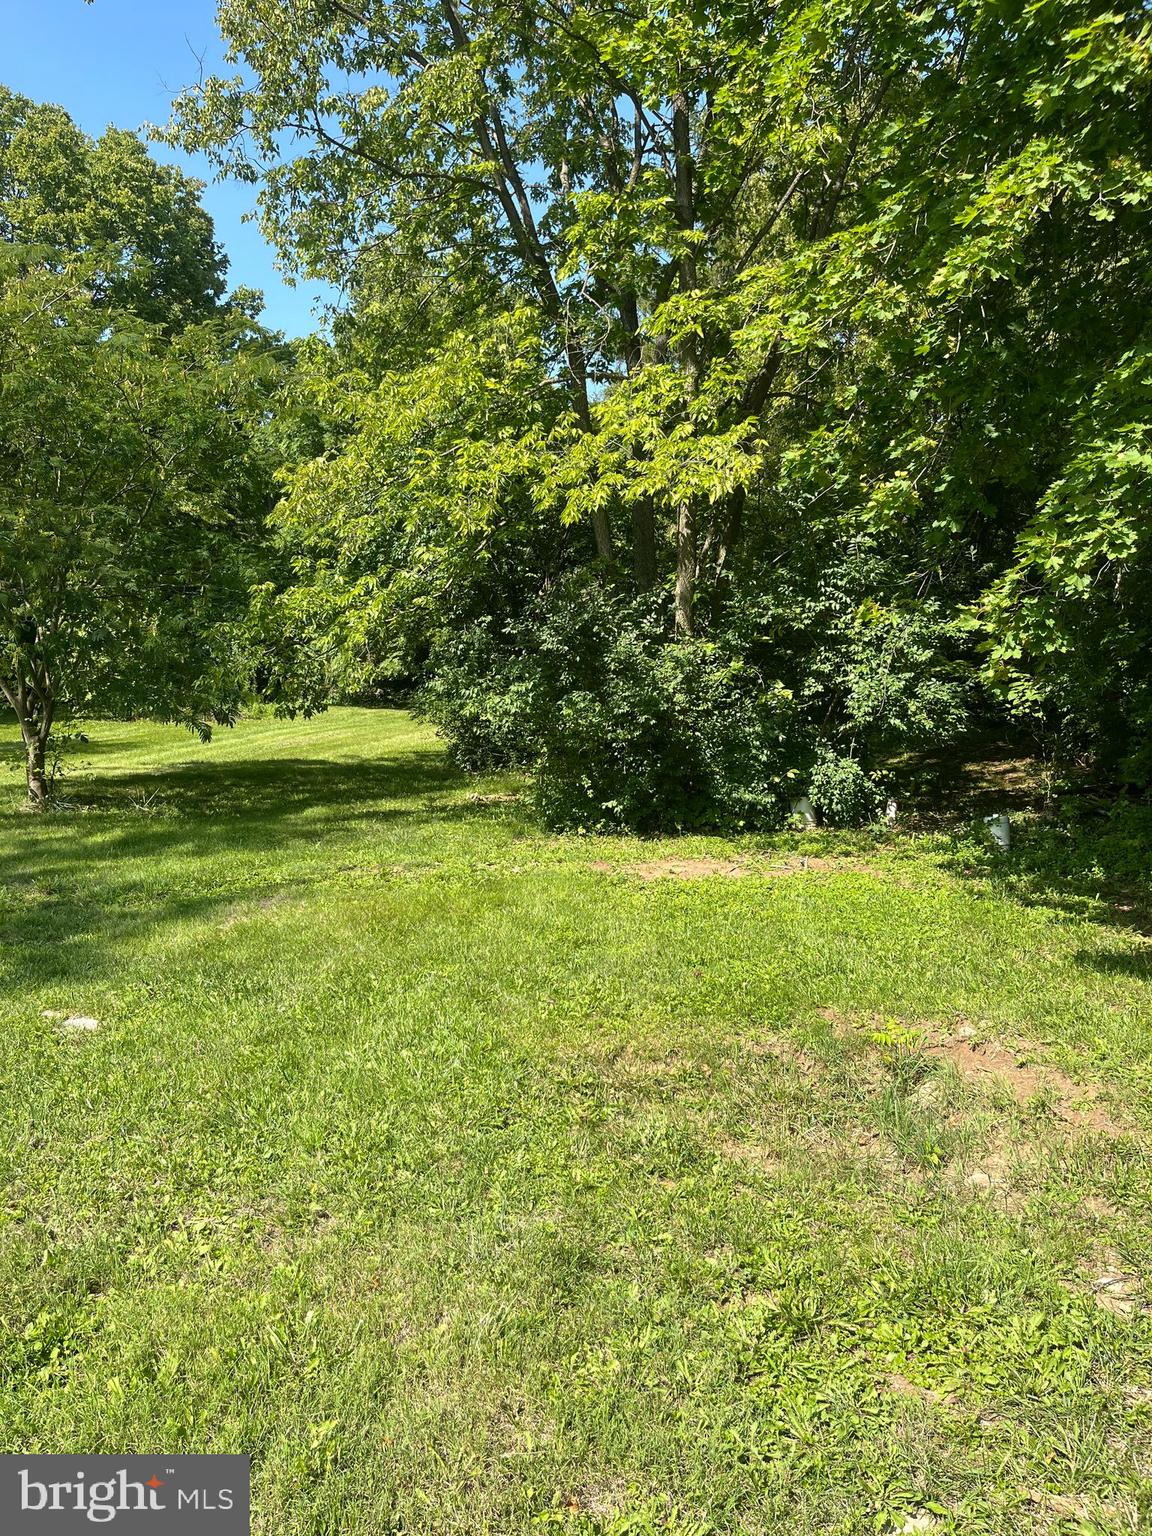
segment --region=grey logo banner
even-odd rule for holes
[[[250,1536],[250,1464],[247,1455],[175,1455],[162,1453],[155,1455],[0,1455],[0,1530],[7,1536],[69,1536],[105,1529],[126,1536]]]

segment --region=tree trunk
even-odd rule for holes
[[[613,548],[611,530],[608,511],[603,508],[597,508],[592,515],[592,526],[598,557],[607,563],[611,563],[613,559]]]
[[[40,812],[47,809],[49,797],[49,785],[46,770],[46,741],[35,728],[31,735],[25,735],[26,751],[26,773],[29,809]]]
[[[732,564],[734,551],[742,533],[746,494],[744,488],[738,488],[734,493],[728,508],[716,561],[715,582],[712,605],[712,625],[718,624],[732,587]]]
[[[47,746],[55,713],[55,699],[51,676],[47,667],[34,663],[30,669],[31,675],[0,682],[0,691],[16,714],[25,748],[26,760],[26,779],[29,809],[39,811],[47,809],[50,793],[50,782],[46,767]]]
[[[574,403],[581,430],[590,435],[593,428],[589,399],[586,361],[582,348],[570,338],[566,343],[566,351],[574,383]],[[608,565],[613,563],[613,545],[609,515],[607,508],[599,507],[593,511],[591,520],[598,557]]]
[[[656,583],[655,513],[650,499],[635,503],[632,509],[633,533],[633,567],[636,584],[641,591],[650,591]]]
[[[690,111],[688,98],[682,92],[673,97],[672,131],[674,155],[674,200],[676,223],[683,236],[690,236],[695,230],[696,218]],[[677,565],[675,595],[675,629],[680,637],[692,637],[695,628],[694,607],[698,552],[695,506],[687,499],[677,510]],[[681,362],[686,374],[689,401],[696,397],[702,373],[702,350],[690,333],[680,345]],[[694,246],[688,237],[683,243],[679,259],[680,290],[685,295],[695,292],[697,285],[697,267]]]
[[[650,498],[645,498],[632,505],[632,531],[633,575],[638,591],[649,592],[655,586],[657,574],[655,523],[655,509]],[[640,324],[638,306],[635,293],[626,289],[618,295],[618,309],[625,337],[624,348],[629,378],[637,376],[643,368],[643,354],[639,331]],[[640,459],[641,455],[638,449],[635,458]]]
[[[697,552],[695,506],[687,500],[679,508],[677,524],[677,566],[675,592],[675,624],[677,635],[687,639],[694,634],[694,597],[696,574]]]

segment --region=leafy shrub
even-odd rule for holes
[[[457,759],[469,767],[518,762],[534,767],[540,809],[550,826],[651,831],[674,828],[760,828],[779,824],[796,774],[798,724],[790,694],[740,655],[718,643],[700,640],[669,643],[663,623],[647,604],[613,594],[595,582],[575,575],[541,596],[520,619],[500,628],[484,623],[440,639],[434,650],[422,711],[447,734]]]
[[[1120,358],[1067,429],[1068,457],[1017,540],[1012,563],[986,593],[978,613],[988,635],[986,678],[1020,715],[1056,722],[1067,757],[1088,751],[1113,784],[1152,786],[1152,506],[1152,350],[1144,345]]]
[[[858,759],[826,751],[817,758],[809,777],[809,797],[826,822],[835,826],[852,826],[873,819],[879,811],[884,793],[873,776],[868,774]]]

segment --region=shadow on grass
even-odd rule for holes
[[[1099,925],[1152,937],[1152,806],[1121,803],[1108,814],[1079,816],[1075,821],[1027,823],[1014,831],[1013,845],[1006,855],[968,841],[959,845],[948,866],[956,876],[985,882],[997,895],[1030,906],[1041,906]],[[1118,953],[1114,969],[1142,975],[1136,957]],[[1106,968],[1106,960],[1098,955],[1093,962],[1099,970]]]
[[[427,806],[404,804],[463,788],[467,776],[436,753],[409,753],[352,763],[306,758],[276,758],[262,761],[227,759],[178,763],[138,773],[122,773],[68,782],[63,794],[79,810],[132,812],[148,801],[188,817],[206,816],[257,825],[320,808],[337,823],[341,818],[385,814],[426,815]]]
[[[284,887],[283,865],[332,841],[346,853],[349,835],[387,825],[483,822],[506,818],[493,806],[468,802],[459,795],[469,777],[434,752],[412,752],[356,763],[301,758],[183,763],[148,771],[70,780],[64,793],[70,808],[40,818],[15,811],[0,817],[0,996],[19,997],[25,990],[112,976],[119,947],[152,930],[209,917],[216,911]],[[223,882],[215,875],[197,889],[197,871],[204,860],[233,853],[243,856]],[[295,883],[331,879],[335,869],[321,860],[313,877],[306,870]]]
[[[949,862],[951,873],[988,884],[999,896],[1031,906],[1043,906],[1098,924],[1152,935],[1152,805],[1121,798],[1110,802],[1097,796],[1076,776],[1061,780],[1044,766],[1035,744],[981,732],[936,752],[911,754],[888,765],[896,795],[908,812],[906,824],[914,831],[939,832],[956,838],[956,852]],[[981,823],[986,816],[1005,813],[1012,817],[1014,844],[1006,856],[995,850]]]
[[[1076,963],[1107,975],[1135,978],[1142,981],[1152,981],[1152,952],[1138,950],[1125,952],[1097,953],[1089,951],[1081,951],[1076,956]]]
[[[63,792],[75,809],[45,818],[0,813],[0,995],[15,998],[30,990],[113,976],[121,946],[151,931],[211,917],[216,911],[284,889],[286,865],[297,864],[292,881],[331,880],[341,869],[322,857],[328,841],[357,869],[356,838],[383,827],[452,825],[481,827],[494,821],[520,823],[519,813],[464,796],[471,780],[437,751],[399,751],[385,757],[352,762],[309,757],[186,761],[156,768],[70,778]],[[1011,853],[1003,858],[971,837],[958,836],[949,867],[961,879],[979,880],[1003,898],[1062,911],[1082,921],[1152,935],[1152,806],[1132,804],[1070,822],[1021,822]],[[1082,964],[1111,974],[1150,978],[1152,959],[1127,949],[1108,954],[1083,951]],[[224,854],[240,855],[231,867],[196,884],[201,863]],[[315,873],[300,864],[319,849]]]

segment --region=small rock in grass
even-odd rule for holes
[[[902,1525],[898,1528],[899,1536],[915,1536],[915,1533],[923,1533],[935,1531],[938,1527],[938,1522],[929,1512],[907,1517]]]
[[[967,1176],[965,1182],[971,1188],[978,1190],[988,1190],[992,1184],[992,1180],[988,1173],[981,1169],[977,1169]]]
[[[99,1028],[99,1021],[89,1016],[81,1015],[72,1015],[62,1019],[61,1027],[68,1030],[79,1031],[91,1031]]]

